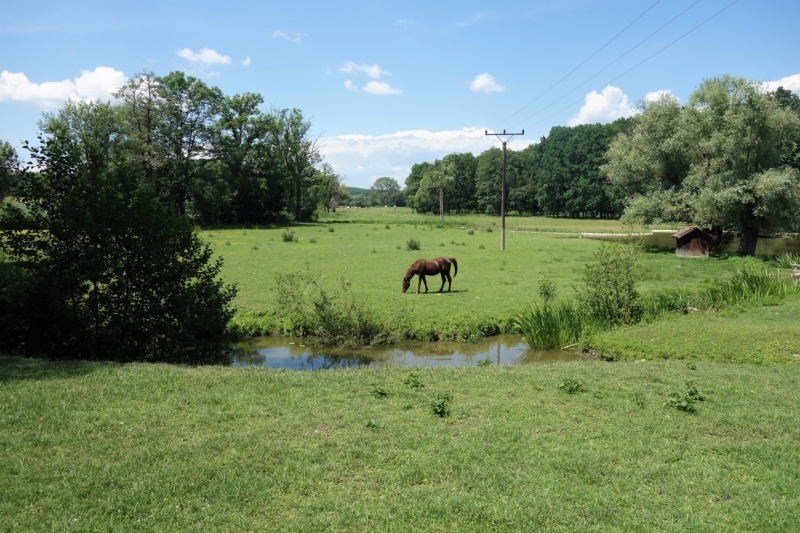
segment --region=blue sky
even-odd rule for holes
[[[609,121],[632,112],[639,100],[669,90],[683,102],[704,78],[728,73],[764,82],[778,82],[800,92],[800,3],[796,0],[741,0],[650,59],[646,59],[731,4],[733,0],[552,1],[458,1],[154,2],[142,0],[137,2],[41,1],[34,4],[8,1],[0,5],[0,138],[20,147],[22,139],[34,140],[42,112],[55,109],[68,98],[108,98],[113,89],[134,73],[149,69],[160,75],[180,69],[222,89],[226,93],[259,92],[267,106],[301,108],[312,124],[327,159],[351,186],[368,187],[377,177],[390,176],[403,183],[412,164],[455,152],[480,152],[498,143],[482,134],[484,129],[526,131],[512,146],[517,148],[539,140],[552,126]],[[638,20],[553,89],[542,94],[641,15]]]

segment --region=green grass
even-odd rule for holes
[[[575,299],[574,287],[582,281],[585,267],[602,241],[579,239],[574,235],[550,234],[532,231],[533,227],[560,225],[559,230],[623,230],[618,222],[514,217],[528,230],[508,232],[505,252],[499,252],[499,232],[475,231],[474,235],[467,235],[467,229],[448,225],[437,227],[437,222],[425,223],[430,217],[422,215],[401,214],[405,223],[395,221],[389,209],[380,214],[376,209],[359,211],[358,215],[374,217],[374,223],[352,216],[349,220],[359,220],[363,223],[307,224],[292,226],[297,242],[283,242],[282,236],[286,228],[248,229],[245,235],[240,229],[213,228],[199,233],[224,258],[223,277],[240,288],[235,304],[240,311],[273,309],[275,305],[275,282],[277,274],[298,271],[307,265],[334,287],[342,276],[350,279],[354,295],[370,309],[382,317],[400,313],[413,318],[415,329],[436,328],[444,321],[458,317],[508,317],[535,302],[539,279],[550,275],[562,299]],[[647,253],[639,264],[640,290],[645,291],[664,288],[691,289],[706,281],[726,276],[731,272],[748,264],[764,264],[756,259],[718,259],[686,260],[666,253]],[[429,294],[414,295],[417,278],[412,280],[412,290],[401,293],[401,279],[408,268],[418,257],[455,257],[458,261],[458,275],[452,281],[453,293],[437,294],[441,282],[438,277],[428,277]],[[461,218],[478,228],[497,222],[496,218],[474,215]],[[419,240],[421,251],[406,251],[409,239]]]
[[[587,348],[596,350],[601,357],[616,360],[655,360],[666,359],[766,364],[777,363],[800,363],[800,299],[795,298],[778,305],[768,305],[743,309],[733,308],[717,313],[694,313],[687,315],[671,315],[654,322],[597,334],[584,342]]]
[[[0,531],[701,531],[800,531],[800,465],[798,461],[800,365],[778,367],[697,363],[694,370],[682,362],[609,363],[587,362],[504,367],[415,369],[422,387],[404,385],[408,369],[368,369],[314,372],[295,372],[215,367],[192,368],[150,364],[61,363],[0,356]],[[691,381],[705,401],[695,403],[695,415],[665,405],[669,397],[684,391]],[[448,416],[436,416],[436,401],[447,397]],[[564,383],[580,383],[582,391],[563,388]]]

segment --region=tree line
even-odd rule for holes
[[[800,231],[800,96],[782,87],[768,93],[758,82],[726,75],[705,80],[684,105],[667,93],[654,102],[641,102],[637,115],[607,124],[555,127],[539,143],[518,151],[507,151],[507,214],[538,214],[576,218],[624,218],[639,223],[690,223],[709,230],[720,243],[730,235],[740,238],[739,254],[754,255],[758,236],[778,231]],[[407,204],[421,212],[499,214],[502,152],[494,147],[475,157],[470,153],[455,153],[438,160],[413,165],[402,192]]]

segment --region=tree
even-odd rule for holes
[[[454,181],[455,177],[455,170],[454,153],[441,160],[437,160],[434,165],[428,168],[420,184],[420,189],[417,194],[418,196],[426,194],[426,190],[432,190],[438,192],[439,208],[439,212],[440,220],[444,221],[444,192],[446,187]]]
[[[687,106],[681,106],[669,96],[645,105],[640,115],[634,119],[630,131],[617,137],[608,151],[608,164],[603,166],[604,174],[632,195],[625,213],[628,218],[643,223],[656,221],[687,222],[711,229],[718,235],[723,231],[736,231],[742,236],[737,254],[754,255],[759,234],[797,227],[800,210],[800,173],[783,162],[788,139],[796,138],[800,129],[800,118],[790,110],[782,108],[757,83],[741,78],[725,76],[705,80],[691,96]]]
[[[312,185],[315,173],[315,165],[321,162],[318,143],[310,138],[311,123],[304,120],[302,112],[295,108],[290,111],[286,109],[279,110],[273,113],[277,126],[270,132],[273,147],[283,170],[288,179],[288,186],[291,191],[290,200],[294,202],[295,219],[299,221],[304,219],[302,198],[305,190]],[[306,218],[310,216],[311,212],[305,212]]]
[[[16,183],[18,178],[20,165],[16,150],[8,143],[4,141],[0,141],[0,205],[7,194],[12,190]]]
[[[404,195],[410,207],[414,210],[420,212],[426,212],[426,209],[420,207],[417,203],[417,193],[419,190],[421,181],[431,164],[432,163],[425,162],[412,165],[411,171],[409,175],[405,180],[405,184]]]
[[[2,347],[40,357],[162,361],[185,363],[207,363],[221,360],[230,341],[227,331],[235,289],[218,280],[222,259],[213,260],[210,248],[200,242],[188,218],[178,212],[176,205],[159,201],[157,187],[145,180],[145,171],[136,156],[136,140],[128,136],[118,109],[107,104],[70,103],[55,115],[46,115],[41,125],[40,146],[28,147],[35,162],[34,170],[23,172],[18,191],[18,204],[6,205],[0,213],[0,228],[5,230],[0,247],[14,267],[15,308],[0,313]]]
[[[370,196],[376,196],[379,198],[381,206],[396,205],[396,198],[401,189],[399,183],[394,179],[390,177],[381,177],[376,180],[371,188],[371,192]]]

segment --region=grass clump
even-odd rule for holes
[[[328,227],[328,232],[332,233],[336,230],[335,229],[334,227]]]
[[[579,379],[575,378],[564,378],[558,385],[559,390],[568,394],[574,394],[582,392],[586,392],[586,388],[583,381]]]
[[[414,251],[421,250],[421,246],[420,241],[414,238],[412,238],[407,241],[406,247],[407,251]]]
[[[800,284],[794,282],[784,273],[762,269],[747,267],[735,271],[728,279],[718,282],[706,289],[703,295],[709,308],[718,310],[735,304],[751,304],[761,302],[767,299],[775,299],[780,300],[790,295],[800,294]]]
[[[289,229],[282,231],[282,238],[283,242],[298,242],[298,238],[294,231],[294,230]]]
[[[800,268],[800,254],[796,254],[789,252],[785,252],[775,257],[773,261],[776,267],[786,269],[794,268],[796,269]]]
[[[471,229],[467,231],[468,235],[474,235],[474,230]]]
[[[418,373],[414,372],[410,372],[403,380],[404,384],[411,388],[421,388],[425,386],[421,382]]]

